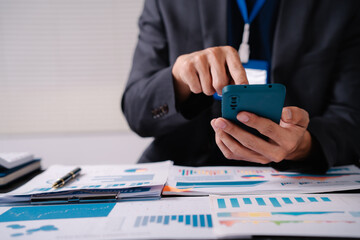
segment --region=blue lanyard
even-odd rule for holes
[[[255,18],[258,14],[261,9],[265,3],[266,0],[257,0],[254,5],[252,12],[250,14],[250,19],[248,16],[248,12],[246,2],[245,0],[237,0],[237,2],[239,9],[246,24],[250,24]]]
[[[248,18],[248,13],[246,4],[245,0],[237,0],[237,3],[245,23],[243,32],[242,41],[239,48],[239,54],[241,62],[246,64],[249,60],[250,52],[250,47],[248,41],[249,41],[250,29],[250,24],[255,18],[258,14],[260,10],[263,6],[264,5],[266,0],[256,0],[252,11],[250,14],[250,18]]]

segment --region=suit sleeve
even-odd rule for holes
[[[329,88],[328,105],[323,114],[319,116],[311,117],[308,129],[313,138],[313,148],[310,155],[302,161],[296,162],[285,160],[278,164],[274,164],[274,167],[280,170],[294,170],[308,172],[323,172],[333,166],[351,164],[358,164],[360,156],[360,27],[360,14],[355,14],[344,30],[343,38],[340,44],[332,77],[335,81],[328,81],[333,83]]]
[[[175,97],[172,74],[172,66],[170,66],[168,45],[165,28],[157,1],[151,0],[146,0],[143,11],[139,21],[139,27],[140,31],[138,40],[133,59],[133,64],[125,90],[122,99],[122,109],[131,129],[143,137],[152,136],[159,136],[171,131],[188,121],[176,108]]]
[[[357,13],[346,28],[345,34],[338,54],[333,76],[335,79],[333,89],[330,96],[328,107],[322,116],[316,117],[310,119],[309,130],[313,136],[317,139],[322,149],[326,159],[328,167],[336,165],[351,164],[358,163],[360,156],[360,27],[360,15]]]

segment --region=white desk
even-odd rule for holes
[[[121,132],[117,133],[103,133],[81,134],[64,134],[30,135],[18,135],[8,136],[0,135],[0,152],[29,152],[35,154],[36,157],[42,158],[42,167],[46,168],[51,165],[58,164],[81,165],[87,164],[91,165],[100,164],[134,164],[151,141],[151,138],[142,138],[131,132]]]

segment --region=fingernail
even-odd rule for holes
[[[217,128],[215,125],[215,123],[216,119],[213,119],[213,121],[212,119],[210,123],[213,129],[216,130]]]
[[[243,122],[244,123],[249,121],[249,117],[245,114],[240,114],[237,119],[241,122]]]
[[[221,120],[216,120],[215,123],[215,127],[222,129],[226,128],[226,126],[227,126],[225,122]]]
[[[292,113],[290,109],[285,109],[284,113],[285,111],[285,117],[287,120],[291,120],[292,118]]]

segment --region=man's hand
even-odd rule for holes
[[[307,156],[311,149],[312,142],[310,133],[306,130],[309,123],[309,118],[308,114],[305,110],[295,107],[285,107],[283,110],[280,125],[277,124],[268,119],[260,117],[254,114],[247,112],[241,112],[237,115],[237,119],[244,124],[248,126],[256,129],[262,134],[268,137],[268,141],[262,139],[244,130],[235,124],[223,118],[213,119],[211,124],[216,133],[216,143],[226,158],[237,160],[242,160],[264,164],[272,162],[279,162],[283,160],[298,160]]]
[[[214,47],[184,55],[178,57],[172,69],[172,73],[173,77],[176,96],[178,101],[182,102],[188,98],[191,92],[196,94],[203,93],[210,96],[217,92],[218,94],[222,94],[222,88],[230,84],[248,84],[245,71],[242,65],[237,51],[233,47],[227,46],[220,47]]]

